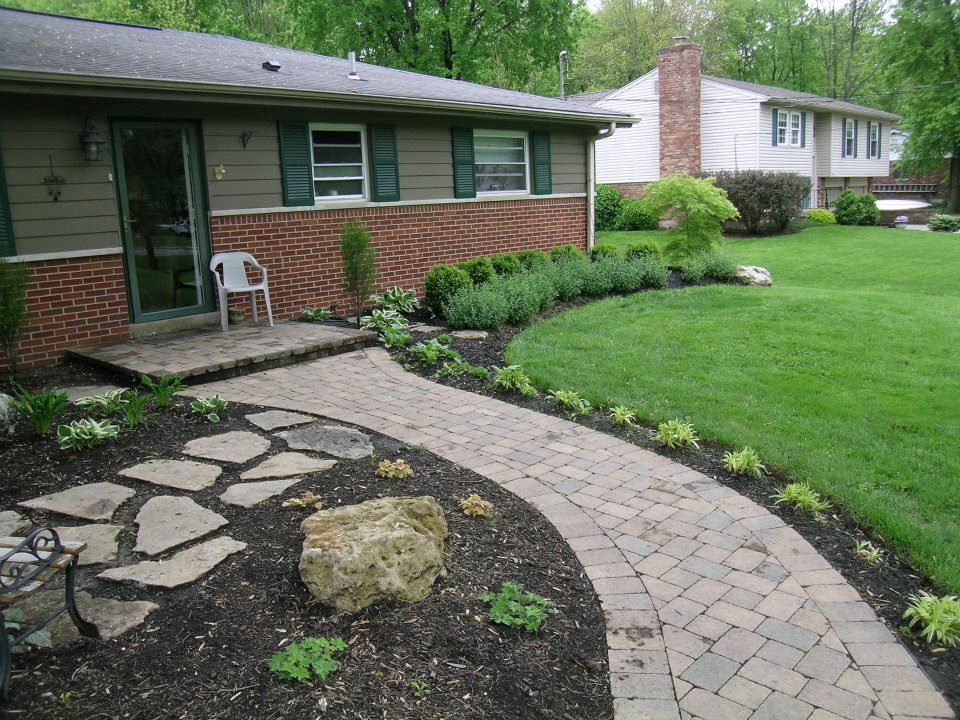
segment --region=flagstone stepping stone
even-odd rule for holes
[[[195,439],[186,443],[184,451],[186,455],[219,461],[237,463],[244,463],[266,452],[270,446],[270,440],[255,433],[243,431],[233,431],[217,435]]]
[[[20,530],[25,528],[30,525],[29,521],[18,513],[11,511],[0,511],[0,536],[7,536],[16,535]]]
[[[74,402],[82,398],[102,394],[123,388],[113,385],[83,385],[81,386],[71,386],[57,389],[56,392],[66,393],[70,402]]]
[[[108,482],[100,482],[81,485],[59,492],[39,497],[19,503],[19,506],[31,509],[48,511],[94,521],[109,520],[119,506],[135,494],[134,489]]]
[[[189,498],[172,496],[160,496],[149,499],[143,506],[137,516],[135,521],[139,527],[136,545],[133,551],[151,555],[155,555],[174,547],[208,535],[229,522],[222,516],[201,506]]]
[[[107,598],[97,598],[84,591],[77,591],[76,598],[78,608],[82,617],[96,625],[103,640],[109,640],[143,623],[149,614],[159,609],[159,604],[147,601],[124,601]],[[48,615],[64,602],[63,589],[52,589],[37,593],[18,602],[16,607],[22,610],[27,623],[37,621]],[[51,637],[53,649],[61,650],[79,642],[82,638],[66,612],[45,626]]]
[[[486,340],[488,337],[488,332],[481,330],[460,330],[452,332],[454,338],[466,340]]]
[[[118,544],[118,536],[123,526],[107,524],[91,524],[80,526],[63,526],[54,528],[60,537],[62,541],[75,541],[87,543],[87,548],[79,555],[79,565],[83,566],[108,562],[116,559]]]
[[[267,478],[280,478],[327,470],[335,466],[338,461],[325,459],[319,459],[295,452],[283,452],[269,458],[257,466],[239,475],[242,480],[249,480]]]
[[[188,461],[159,459],[149,461],[121,470],[119,474],[128,477],[163,486],[171,487],[184,490],[199,491],[212,485],[222,473],[222,469],[215,465]]]
[[[265,500],[280,494],[293,485],[302,481],[299,477],[294,479],[244,483],[238,483],[228,487],[224,493],[220,495],[221,501],[227,504],[245,507],[251,507]]]
[[[247,545],[228,536],[221,536],[180,551],[168,560],[156,561],[146,561],[133,565],[108,569],[97,576],[101,578],[117,581],[130,581],[151,586],[171,588],[195,581],[214,568],[230,555],[245,549]]]
[[[279,410],[273,410],[244,416],[247,420],[263,430],[269,431],[280,428],[290,427],[307,423],[314,422],[315,418],[310,416],[297,413]]]
[[[369,456],[375,451],[368,435],[356,429],[315,423],[311,425],[277,433],[275,434],[284,439],[290,448],[296,450],[307,450],[315,452],[321,452],[345,459],[358,460]]]

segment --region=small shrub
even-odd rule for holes
[[[585,272],[590,266],[584,259],[573,261],[562,262],[553,266],[547,273],[560,301],[567,302],[580,296],[583,290]]]
[[[735,279],[737,275],[737,264],[733,259],[719,251],[712,251],[701,256],[703,264],[704,277],[712,279],[720,282],[729,282]]]
[[[620,252],[616,245],[609,243],[599,243],[590,248],[590,258],[593,262],[603,258],[620,258]]]
[[[492,369],[494,373],[494,385],[501,388],[519,393],[525,396],[535,396],[537,393],[529,377],[519,365],[512,365],[501,368],[494,366]]]
[[[721,243],[723,222],[739,217],[739,213],[722,189],[716,187],[712,177],[699,180],[686,174],[665,177],[647,185],[645,189],[646,200],[652,211],[659,215],[666,213],[678,220],[677,231],[672,234],[664,250],[666,256],[676,259],[692,256],[715,248]]]
[[[856,542],[855,552],[858,556],[870,564],[874,565],[879,563],[881,558],[881,553],[880,549],[876,547],[868,540]]]
[[[795,482],[787,485],[771,497],[775,500],[775,505],[786,504],[799,511],[805,512],[817,517],[824,511],[830,508],[830,504],[822,499],[820,495],[805,482]]]
[[[32,273],[29,264],[22,262],[12,262],[0,257],[0,350],[2,350],[11,375],[15,376],[18,368],[19,354],[18,350],[20,338],[30,325],[30,314],[27,304],[27,287]]]
[[[478,494],[472,494],[465,499],[459,502],[459,506],[465,515],[473,517],[485,517],[491,514],[493,510],[493,504],[487,500],[483,500]]]
[[[149,395],[141,394],[134,390],[128,390],[123,393],[120,409],[120,413],[127,428],[131,430],[144,422],[144,416],[146,407],[150,399]]]
[[[363,302],[370,294],[377,276],[375,252],[371,244],[369,231],[364,224],[353,219],[341,227],[340,248],[343,265],[344,287],[349,297],[353,298],[357,327],[360,327]]]
[[[370,316],[364,316],[362,323],[362,328],[368,330],[372,330],[381,335],[388,330],[396,331],[408,325],[407,319],[396,310],[388,309],[375,309]]]
[[[408,683],[414,693],[415,697],[422,699],[430,695],[431,691],[425,682],[414,680],[412,680]]]
[[[461,269],[441,264],[433,267],[426,275],[424,284],[425,288],[425,303],[436,312],[442,312],[445,305],[454,295],[473,284],[469,275]]]
[[[685,422],[678,419],[660,423],[655,438],[664,445],[672,449],[679,447],[684,447],[691,446],[699,449],[698,441],[699,439],[691,423]]]
[[[598,184],[596,190],[594,210],[595,218],[595,230],[600,231],[610,230],[614,229],[619,209],[622,201],[619,192],[614,188],[606,185]]]
[[[551,259],[556,263],[579,260],[583,259],[584,253],[578,248],[571,243],[551,249],[550,254]]]
[[[823,224],[836,224],[837,220],[833,212],[825,209],[811,209],[807,214],[807,221]]]
[[[87,410],[98,412],[102,414],[109,415],[118,413],[121,409],[123,402],[123,396],[125,391],[121,389],[115,389],[103,393],[77,399],[74,404]]]
[[[549,255],[543,251],[531,250],[521,250],[516,255],[524,270],[531,272],[540,271],[549,267],[551,262]]]
[[[921,636],[929,643],[937,642],[945,646],[956,647],[960,642],[960,598],[953,596],[938,597],[922,591],[919,595],[910,595],[908,608],[904,613],[904,618],[908,620],[908,627],[912,628],[918,625]]]
[[[658,243],[652,239],[642,239],[628,245],[626,249],[625,256],[626,260],[633,260],[647,258],[662,259],[663,254]]]
[[[160,407],[164,407],[169,406],[175,393],[183,391],[185,387],[179,377],[175,375],[169,374],[161,377],[155,381],[145,375],[141,375],[141,384],[148,388],[153,395],[155,404]]]
[[[647,258],[645,259],[632,260],[630,264],[637,275],[638,289],[660,289],[666,287],[668,276],[668,269],[662,260],[654,258]]]
[[[509,581],[502,583],[499,593],[488,592],[481,595],[481,599],[490,605],[489,616],[493,622],[513,627],[520,627],[530,632],[538,631],[552,611],[553,603],[545,598],[534,593],[527,592],[521,584]]]
[[[517,256],[513,254],[508,253],[491,257],[490,260],[495,272],[499,276],[506,276],[518,274],[523,271],[523,266]]]
[[[322,682],[339,667],[339,663],[331,658],[334,654],[347,649],[347,644],[342,638],[307,637],[302,640],[291,644],[273,656],[268,663],[269,669],[282,679],[307,683],[315,679]]]
[[[442,359],[452,359],[456,360],[460,359],[459,353],[452,349],[447,345],[441,342],[436,337],[427,341],[421,341],[410,347],[408,352],[416,357],[420,363],[427,365],[431,365],[436,363]]]
[[[590,413],[592,406],[587,400],[574,391],[570,390],[556,390],[549,393],[556,401],[559,405],[568,411],[572,418],[580,415],[586,415]]]
[[[735,475],[747,475],[759,478],[766,469],[755,450],[749,447],[744,447],[743,449],[732,452],[725,452],[723,456],[723,461],[725,466],[728,471]]]
[[[768,225],[780,232],[786,230],[791,220],[800,213],[804,197],[811,191],[811,179],[796,173],[753,170],[712,172],[717,187],[723,189],[739,213],[741,221],[751,234],[758,234]]]
[[[539,310],[541,312],[553,308],[556,304],[558,300],[558,291],[553,281],[551,273],[545,272],[538,272],[536,273],[526,273],[522,275],[522,281],[525,281],[538,300]]]
[[[616,425],[628,427],[633,425],[637,419],[635,413],[624,405],[615,405],[610,408],[610,417]]]
[[[220,419],[219,414],[229,404],[216,393],[212,398],[198,397],[191,402],[190,406],[194,413],[201,415],[210,423],[219,423]]]
[[[14,386],[15,397],[14,404],[17,412],[29,422],[37,435],[42,435],[47,433],[56,417],[61,414],[69,405],[68,397],[65,393],[55,392],[51,390],[44,390],[36,395],[32,395],[21,387]]]
[[[615,284],[614,275],[619,269],[620,261],[610,258],[603,258],[585,267],[583,275],[583,283],[582,294],[590,296],[600,296],[611,292]]]
[[[931,217],[927,227],[932,231],[939,232],[960,232],[960,215],[937,214]]]
[[[880,212],[876,204],[875,198],[870,192],[857,197],[861,207],[861,219],[859,224],[863,226],[875,226],[879,224],[880,216]]]
[[[659,216],[648,204],[641,200],[633,199],[626,199],[621,202],[614,224],[614,229],[621,231],[644,231],[657,230],[659,226]]]
[[[390,310],[401,313],[411,313],[420,308],[419,300],[417,299],[415,290],[405,290],[400,287],[395,287],[386,291],[380,295],[373,295],[369,298],[377,304],[382,306],[386,310]]]
[[[552,284],[549,289],[531,282],[528,275],[519,275],[508,278],[503,278],[496,284],[494,289],[503,296],[506,303],[507,315],[506,322],[513,325],[520,325],[527,322],[540,311],[541,305],[545,300],[542,294],[546,291],[553,292]]]
[[[857,195],[851,190],[847,189],[840,194],[834,204],[834,213],[837,224],[852,226],[875,226],[879,221],[879,212],[873,195],[869,194]]]
[[[77,451],[91,448],[103,441],[116,436],[120,432],[117,424],[109,420],[98,421],[87,418],[74,421],[67,425],[60,425],[57,430],[58,442],[61,448]]]
[[[495,279],[497,275],[490,257],[479,257],[460,262],[456,267],[466,272],[474,284],[478,285],[489,282]]]
[[[685,283],[699,283],[705,276],[706,272],[705,253],[688,257],[683,259],[680,268],[681,276]]]
[[[626,262],[618,259],[610,263],[608,270],[609,286],[609,291],[618,294],[628,294],[640,289],[641,283],[640,276],[641,278],[640,266],[631,262]]]
[[[330,320],[333,316],[332,312],[329,308],[305,307],[300,309],[304,319],[310,322],[322,322]]]
[[[470,329],[491,329],[499,327],[506,323],[509,312],[507,299],[492,283],[478,286],[469,286],[456,293],[443,307],[443,314],[452,327]]]
[[[414,475],[414,470],[404,459],[398,459],[394,461],[383,460],[377,465],[376,474],[378,477],[390,479],[404,479]]]

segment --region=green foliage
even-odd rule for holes
[[[880,549],[876,547],[868,540],[856,542],[855,550],[856,554],[870,564],[879,564],[881,557],[881,553]]]
[[[19,415],[25,418],[32,426],[36,435],[42,435],[48,432],[55,418],[62,413],[69,405],[67,394],[46,389],[35,395],[31,394],[20,386],[14,386],[14,406]]]
[[[307,637],[302,640],[291,644],[273,656],[268,663],[268,668],[283,680],[295,680],[305,684],[315,679],[322,682],[339,667],[339,663],[332,659],[334,654],[348,649],[342,638]]]
[[[195,398],[190,405],[193,412],[202,416],[210,423],[219,423],[220,419],[219,414],[227,407],[228,403],[216,394],[210,398],[200,397]]]
[[[408,349],[409,353],[418,359],[421,364],[427,365],[431,365],[436,363],[442,359],[450,359],[455,360],[460,359],[460,354],[445,344],[440,342],[436,337],[428,341],[422,341],[417,343]]]
[[[589,296],[601,296],[612,291],[615,283],[614,274],[622,264],[619,260],[608,258],[603,258],[584,267],[583,275],[582,294]]]
[[[834,213],[837,224],[844,225],[873,226],[877,225],[879,221],[879,215],[874,196],[868,193],[859,195],[848,189],[840,194],[834,204]]]
[[[60,425],[57,430],[58,440],[60,448],[77,451],[91,448],[103,441],[116,436],[119,432],[119,426],[111,420],[98,421],[88,418],[71,422],[67,425]]]
[[[340,242],[340,250],[343,263],[344,287],[347,293],[354,301],[357,327],[360,327],[363,302],[370,294],[377,276],[375,252],[371,244],[369,231],[363,223],[354,220],[344,224],[341,229]]]
[[[615,245],[610,243],[599,243],[590,248],[590,258],[593,262],[603,258],[619,258],[620,254],[619,248]]]
[[[489,258],[494,270],[498,276],[507,276],[520,273],[524,269],[517,255],[507,253],[499,255],[493,256]]]
[[[408,683],[414,693],[415,697],[422,699],[430,695],[431,691],[426,683],[416,680],[412,680]]]
[[[681,260],[680,270],[682,279],[688,283],[699,283],[705,276],[706,272],[705,253],[701,253],[696,255],[686,257]]]
[[[466,272],[474,284],[478,285],[489,282],[495,279],[497,275],[490,257],[479,257],[459,262],[456,267]]]
[[[822,224],[836,224],[837,220],[835,214],[829,210],[816,208],[818,209],[810,209],[807,214],[807,220],[811,222]]]
[[[27,305],[27,286],[31,276],[30,265],[22,262],[12,262],[0,257],[0,350],[2,350],[11,375],[16,375],[19,358],[18,347],[20,339],[30,324],[30,314]]]
[[[663,258],[663,253],[658,243],[652,239],[645,238],[627,245],[625,253],[625,259],[630,260],[649,258],[660,260]]]
[[[399,329],[392,329],[388,328],[380,335],[380,339],[386,348],[406,348],[412,341],[412,336],[410,332]]]
[[[591,403],[573,390],[562,390],[550,391],[549,394],[556,400],[557,404],[567,410],[572,417],[589,414],[592,409]]]
[[[657,230],[659,226],[659,216],[650,205],[642,200],[634,199],[624,199],[620,204],[614,223],[613,229],[620,231],[642,231]]]
[[[927,226],[931,231],[940,232],[960,232],[960,215],[954,215],[939,214],[932,216]]]
[[[762,463],[759,456],[755,450],[749,447],[745,447],[742,449],[734,452],[726,451],[723,456],[723,462],[726,469],[731,473],[735,475],[744,475],[759,478],[766,469]]]
[[[531,272],[544,270],[550,266],[551,262],[549,254],[542,251],[532,250],[521,250],[516,255],[524,270]]]
[[[181,379],[177,375],[168,374],[161,377],[156,381],[145,375],[141,375],[141,384],[148,388],[153,395],[156,406],[163,407],[169,406],[175,393],[183,391],[185,387]]]
[[[456,377],[465,375],[484,380],[489,378],[489,373],[486,368],[479,366],[475,366],[466,361],[461,358],[457,358],[443,363],[436,374],[438,378]]]
[[[615,188],[601,184],[596,185],[596,191],[594,211],[595,223],[595,230],[599,232],[614,229],[621,202],[621,197],[619,193]]]
[[[123,394],[119,412],[127,428],[131,430],[144,422],[144,417],[146,406],[150,400],[150,396],[145,394],[141,394],[135,390],[127,390]]]
[[[407,319],[397,311],[392,309],[374,309],[370,316],[365,316],[362,321],[362,329],[371,330],[383,335],[387,330],[397,331],[409,325]]]
[[[560,301],[567,302],[581,295],[584,283],[584,275],[589,265],[583,257],[575,260],[570,260],[556,264],[547,272]]]
[[[775,500],[775,505],[786,504],[797,510],[819,517],[821,513],[831,507],[829,503],[821,498],[819,494],[805,482],[795,482],[787,485],[771,497]]]
[[[532,397],[537,394],[536,390],[530,378],[519,365],[512,365],[501,368],[494,366],[492,368],[494,375],[493,385],[508,390],[516,392],[524,396]]]
[[[330,320],[333,315],[332,311],[328,308],[308,307],[301,308],[302,317],[311,322],[322,322]]]
[[[489,616],[493,622],[513,627],[519,627],[527,631],[532,632],[539,630],[552,610],[553,602],[537,594],[525,591],[523,585],[511,581],[503,582],[498,593],[488,592],[481,595],[481,600],[490,605]]]
[[[678,220],[677,232],[673,233],[664,250],[666,255],[673,259],[679,259],[717,248],[722,240],[722,228],[725,221],[738,218],[739,214],[722,189],[716,187],[712,178],[696,179],[685,173],[666,177],[645,186],[645,199],[652,211],[659,216],[666,214]]]
[[[737,264],[735,260],[729,256],[719,251],[712,251],[700,256],[703,263],[703,273],[705,277],[721,282],[729,282],[735,279],[737,274]]]
[[[501,279],[495,286],[496,291],[501,294],[505,301],[507,313],[506,322],[513,325],[520,325],[527,322],[540,311],[543,306],[551,304],[551,297],[556,297],[552,284],[542,284],[542,276],[534,282],[534,275],[519,275]]]
[[[77,399],[74,404],[85,409],[107,415],[118,413],[123,405],[124,389],[115,389],[103,393]]]
[[[507,322],[509,312],[507,300],[497,287],[489,283],[478,286],[469,285],[455,294],[444,306],[444,316],[453,328],[479,329],[491,329],[499,327]]]
[[[661,289],[667,286],[668,270],[665,264],[659,258],[650,258],[631,260],[629,265],[633,273],[635,273],[637,285],[635,289]]]
[[[405,479],[415,474],[413,469],[404,459],[399,459],[392,461],[384,459],[378,463],[375,473],[378,477],[389,479]]]
[[[370,299],[377,304],[382,306],[386,310],[390,310],[402,313],[411,313],[420,308],[419,300],[417,299],[415,290],[405,290],[400,287],[395,287],[386,291],[380,295],[372,295]]]
[[[670,449],[691,446],[699,449],[698,442],[699,438],[694,429],[691,423],[677,419],[664,422],[658,424],[658,430],[654,438]]]
[[[908,627],[913,628],[919,626],[920,634],[930,645],[935,642],[945,646],[956,647],[960,642],[960,599],[956,596],[944,596],[938,597],[924,591],[919,594],[910,596],[908,607],[903,616],[908,620]]]
[[[791,220],[800,214],[804,197],[811,191],[811,179],[797,173],[775,172],[759,170],[740,170],[736,171],[721,171],[713,174],[717,186],[726,192],[729,200],[739,212],[741,221],[750,233],[756,235],[769,226],[779,232],[786,230]]]
[[[430,269],[425,278],[425,303],[436,312],[444,312],[444,306],[454,295],[465,288],[470,287],[473,283],[469,275],[460,268],[439,264]]]
[[[571,244],[567,244],[553,248],[550,252],[551,259],[556,263],[561,263],[583,259],[584,253],[578,248]]]
[[[626,427],[632,426],[636,420],[636,413],[629,408],[623,405],[615,405],[610,408],[610,417],[616,425]]]

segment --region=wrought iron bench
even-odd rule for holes
[[[76,568],[80,553],[88,546],[83,542],[63,542],[52,528],[37,528],[25,537],[0,537],[0,610],[0,699],[6,700],[8,696],[12,648],[26,640],[31,634],[41,629],[65,611],[69,614],[81,635],[92,638],[100,638],[97,627],[81,617],[76,606],[75,593]],[[61,570],[65,570],[65,603],[42,619],[24,628],[18,628],[16,637],[10,638],[3,613],[4,608],[36,593],[54,578]]]

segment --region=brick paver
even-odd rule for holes
[[[903,715],[912,707],[927,717],[952,718],[954,714],[908,653],[851,586],[791,527],[753,502],[708,477],[650,451],[568,421],[437,384],[404,371],[382,349],[375,348],[195,387],[198,394],[218,393],[225,399],[321,415],[365,427],[406,443],[423,445],[438,455],[496,481],[540,510],[569,542],[591,579],[605,612],[616,720],[749,718],[862,720]]]

